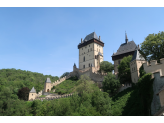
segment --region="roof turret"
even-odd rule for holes
[[[83,41],[88,41],[94,38],[98,40],[99,40],[99,39],[95,32],[93,32],[91,33],[85,37]]]
[[[46,83],[51,83],[51,82],[50,78],[47,78],[45,82]]]
[[[36,93],[35,88],[33,87],[30,92],[31,93]]]
[[[136,60],[138,60],[145,61],[145,60],[141,55],[139,52],[138,48],[137,51],[136,49],[134,53],[131,61]]]

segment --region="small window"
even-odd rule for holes
[[[83,48],[82,49],[83,51]]]
[[[89,51],[92,51],[92,47],[91,50]]]
[[[85,68],[85,65],[83,65],[83,68]]]
[[[85,57],[84,55],[83,61],[85,61]]]
[[[86,46],[85,48],[87,48]]]
[[[90,68],[90,64],[89,62],[89,66]]]
[[[33,97],[33,94],[32,95]]]
[[[95,59],[97,59],[97,56],[95,54]]]
[[[90,45],[89,46],[90,48]]]
[[[89,48],[88,51],[89,53]]]
[[[84,53],[85,55],[85,52]]]

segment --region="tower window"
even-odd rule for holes
[[[85,65],[83,65],[83,68],[85,68]]]
[[[83,61],[85,61],[85,57],[84,55]]]

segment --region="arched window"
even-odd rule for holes
[[[85,57],[84,55],[83,61],[85,61]]]

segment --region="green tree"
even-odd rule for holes
[[[142,66],[139,68],[140,78],[147,73],[145,71],[143,65],[143,63]]]
[[[128,56],[123,58],[121,61],[120,65],[118,67],[118,77],[120,81],[121,84],[124,84],[128,82],[129,84],[131,81],[131,77],[130,66],[130,62],[132,58],[132,56],[130,55]]]
[[[112,72],[114,69],[114,65],[110,62],[106,61],[102,61],[100,64],[100,71],[99,69],[100,72],[103,71],[106,73],[108,72]]]
[[[28,99],[29,93],[30,91],[28,87],[25,87],[19,90],[17,96],[18,94],[19,99],[27,101]]]
[[[120,83],[118,79],[116,79],[116,76],[111,73],[108,73],[106,77],[105,75],[102,85],[103,83],[103,91],[108,93],[110,95],[115,95],[116,94],[119,87],[120,87]]]
[[[69,73],[70,72],[66,72],[64,73],[59,77],[62,78],[68,75]]]
[[[160,32],[157,34],[149,34],[145,39],[143,43],[141,43],[141,47],[140,52],[143,57],[148,61],[153,60],[157,60],[159,62],[160,59],[163,58],[164,58],[164,32],[162,32],[164,31]]]

